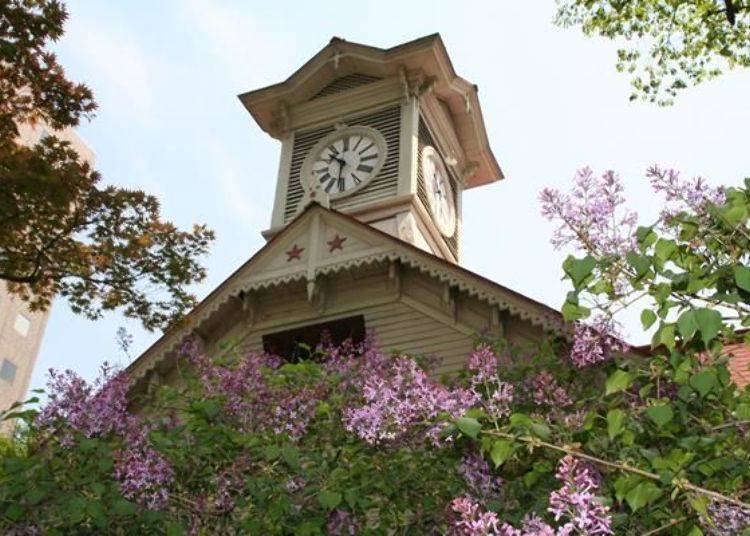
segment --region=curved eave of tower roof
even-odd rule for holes
[[[267,87],[240,94],[239,99],[264,131],[275,137],[279,137],[278,122],[282,103],[292,110],[295,105],[308,101],[330,82],[346,74],[359,73],[385,78],[397,75],[402,67],[410,71],[422,70],[426,77],[435,77],[433,92],[449,106],[455,122],[458,137],[469,159],[479,164],[477,170],[467,182],[466,187],[470,188],[503,179],[503,174],[490,147],[481,111],[476,86],[456,74],[443,42],[439,34],[433,34],[388,49],[384,49],[346,41],[335,37],[321,50],[284,81]]]

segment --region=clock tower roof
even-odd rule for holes
[[[326,106],[329,101],[342,95],[327,93],[326,88],[337,80],[346,80],[355,87],[362,79],[372,83],[368,87],[383,83],[388,79],[400,78],[406,92],[432,91],[450,114],[460,144],[469,159],[477,164],[477,169],[466,182],[465,188],[475,187],[502,179],[503,175],[489,144],[478,98],[477,86],[458,76],[455,71],[439,34],[433,34],[386,49],[351,42],[335,37],[322,49],[283,82],[241,94],[239,98],[261,128],[275,138],[283,138],[298,108],[314,106]]]

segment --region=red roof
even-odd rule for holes
[[[741,387],[750,383],[750,345],[743,343],[727,344],[724,349],[732,357],[729,363],[729,368],[736,383]]]

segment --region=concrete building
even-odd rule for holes
[[[9,293],[4,282],[0,281],[0,410],[5,410],[15,402],[25,398],[36,362],[50,312],[31,312],[23,301]],[[73,148],[93,166],[94,155],[77,134],[71,130],[54,133],[59,138],[70,142]],[[30,146],[35,144],[51,131],[41,125],[25,125],[20,128],[20,142]]]

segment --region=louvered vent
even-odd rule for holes
[[[371,114],[344,119],[349,126],[361,125],[368,126],[379,131],[386,141],[388,151],[386,160],[378,175],[364,188],[351,195],[336,200],[332,203],[332,207],[339,210],[396,195],[397,191],[400,135],[400,106],[394,106]],[[292,155],[284,216],[285,222],[290,221],[294,216],[304,192],[301,182],[300,174],[303,163],[313,146],[322,138],[335,129],[331,126],[310,131],[296,133]]]
[[[354,73],[337,79],[333,81],[326,86],[310,99],[312,100],[352,89],[380,80],[380,77]]]
[[[423,119],[420,118],[418,130],[418,163],[417,167],[418,183],[418,189],[417,193],[419,199],[429,214],[430,209],[426,187],[425,180],[422,173],[422,152],[424,147],[431,146],[437,148],[431,135]],[[446,243],[453,254],[458,258],[458,247],[460,228],[460,224],[457,222],[456,230],[450,238],[445,239]],[[446,165],[454,194],[454,201],[456,208],[458,205],[455,198],[458,194],[458,189],[450,168]]]

